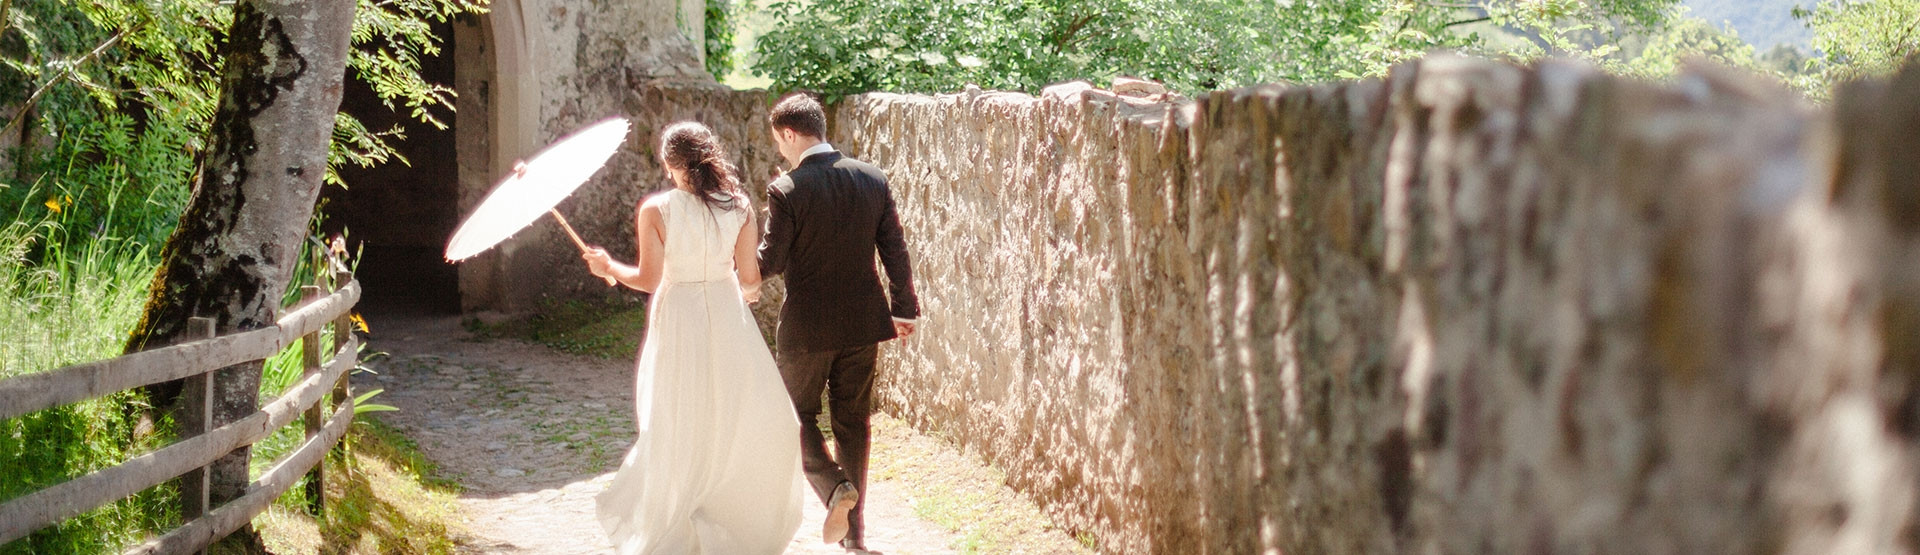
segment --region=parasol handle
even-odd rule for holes
[[[579,249],[584,254],[588,252],[588,247],[560,213],[555,209],[550,209],[549,212],[560,225],[572,241]],[[615,280],[611,277],[603,277],[609,286],[615,285]]]

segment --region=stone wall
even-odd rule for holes
[[[635,223],[637,205],[646,197],[670,187],[657,157],[661,131],[674,122],[692,120],[713,128],[742,176],[745,188],[755,197],[755,207],[764,215],[766,185],[785,168],[771,138],[766,119],[773,97],[763,90],[736,90],[704,79],[655,79],[637,74],[620,89],[618,107],[608,111],[628,118],[632,125],[626,141],[596,176],[557,207],[588,243],[604,247],[618,259],[630,263],[637,254]],[[506,309],[519,312],[537,312],[553,299],[635,299],[641,294],[622,287],[611,287],[587,273],[577,249],[557,226],[544,218],[502,246],[512,257],[503,266],[513,272],[504,289],[520,301]],[[775,277],[754,310],[767,336],[771,339],[784,289]]]
[[[1665,86],[1626,81],[1560,61],[1527,68],[1441,56],[1398,67],[1388,79],[1307,88],[1274,86],[1216,92],[1189,103],[1149,103],[1067,86],[1042,94],[858,95],[834,107],[834,142],[889,171],[902,211],[926,315],[919,336],[885,349],[885,408],[984,455],[1066,526],[1091,533],[1108,553],[1890,552],[1920,549],[1920,148],[1920,70],[1841,91],[1832,109],[1814,109],[1749,77],[1698,67]]]
[[[637,113],[632,103],[638,84],[672,81],[711,85],[713,79],[703,70],[698,37],[684,34],[678,22],[689,21],[699,30],[705,9],[681,13],[689,4],[680,0],[494,0],[485,16],[455,30],[468,46],[456,48],[462,122],[457,138],[460,163],[458,214],[468,214],[519,159],[529,157],[557,139],[602,119]],[[554,271],[557,263],[583,269],[577,251],[556,225],[543,220],[488,252],[459,265],[459,287],[464,309],[526,312],[541,308],[544,297],[574,297],[606,291],[590,287],[596,280],[584,272]],[[561,208],[570,218],[592,233],[586,239],[611,246],[619,238],[598,234],[631,219],[631,205],[604,208],[603,203],[620,203],[651,187],[658,170],[631,154],[647,151],[655,138],[635,131],[625,149]]]

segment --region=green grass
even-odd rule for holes
[[[352,462],[346,466],[330,455],[326,470],[327,505],[324,514],[316,517],[305,512],[304,485],[296,486],[253,521],[271,552],[282,555],[325,553],[405,554],[452,553],[456,547],[454,538],[463,532],[455,500],[460,490],[455,482],[439,477],[435,465],[421,453],[417,444],[375,417],[358,419],[345,440]]]
[[[465,325],[481,340],[504,337],[519,338],[564,352],[608,359],[631,359],[637,354],[647,315],[647,305],[638,301],[615,300],[598,302],[579,300],[569,300],[550,304],[532,316],[498,324],[483,324],[476,320],[468,320]]]
[[[906,495],[916,516],[954,532],[956,538],[950,547],[964,554],[1033,553],[1066,554],[1091,553],[1099,551],[1090,534],[1071,534],[1055,527],[1036,504],[1005,486],[1005,473],[984,463],[976,456],[962,453],[937,436],[918,433],[907,423],[878,413],[873,418],[872,478],[894,482]]]
[[[75,237],[62,226],[64,212],[42,207],[40,216],[0,226],[0,322],[0,379],[120,356],[128,332],[139,318],[156,265],[150,250],[136,243],[110,237]],[[119,464],[168,443],[172,436],[167,418],[141,423],[148,408],[141,393],[128,391],[0,421],[0,482],[1,502]],[[0,546],[0,555],[39,553],[101,553],[115,551],[178,525],[176,491],[164,484]],[[298,343],[267,361],[262,376],[261,402],[271,401],[300,380],[301,373]],[[303,440],[303,427],[297,420],[254,446],[254,477],[277,459],[292,451]],[[447,544],[449,535],[416,526],[407,533],[409,541],[423,545]],[[304,487],[295,486],[283,501],[291,506],[304,506]],[[406,449],[377,447],[370,452],[377,456],[404,453]],[[379,488],[403,493],[407,488],[395,480]],[[353,523],[349,510],[339,521]],[[373,445],[387,445],[393,441],[373,440]],[[24,206],[15,213],[33,214]],[[305,256],[301,268],[312,267]],[[355,438],[366,435],[357,426]]]
[[[15,222],[0,230],[0,320],[8,324],[0,327],[0,378],[119,355],[127,332],[140,313],[155,266],[144,262],[148,255],[145,247],[110,239],[69,247],[56,242],[49,245],[46,236],[62,233],[56,222]],[[29,260],[29,255],[38,255],[38,260]]]
[[[55,220],[15,222],[0,229],[0,322],[0,378],[119,356],[126,332],[138,316],[153,269],[143,248],[108,238],[71,247],[47,238],[64,232]],[[153,448],[157,435],[138,433],[140,399],[136,393],[126,392],[0,421],[0,476],[0,500],[10,499],[114,465]],[[176,495],[164,485],[95,510],[0,547],[0,553],[90,553],[110,551],[139,539],[142,530],[161,529],[174,523],[169,513]]]

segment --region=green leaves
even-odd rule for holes
[[[1123,61],[1137,57],[1142,45],[1130,28],[1139,20],[1146,2],[1129,0],[1090,2],[1055,0],[966,0],[932,3],[902,0],[820,0],[813,2],[781,0],[769,6],[777,28],[759,37],[755,48],[761,57],[754,70],[790,88],[803,88],[834,95],[873,90],[932,92],[953,90],[972,82],[988,88],[1034,90],[1049,83],[1076,77],[1117,74]]]
[[[353,409],[356,416],[372,413],[400,411],[400,409],[390,405],[371,403],[370,399],[379,394],[384,392],[384,389],[374,389],[356,396],[353,400]]]
[[[1824,55],[1814,60],[1812,68],[1816,76],[1800,84],[1813,96],[1824,98],[1830,86],[1844,81],[1890,74],[1903,62],[1920,53],[1920,0],[1863,0],[1842,2],[1829,0],[1821,2],[1813,10],[1796,10],[1795,15],[1805,21],[1814,31],[1813,48]]]
[[[992,89],[1033,90],[1071,78],[1101,81],[1122,75],[1158,80],[1187,93],[1269,82],[1314,82],[1381,75],[1392,65],[1440,47],[1524,59],[1548,55],[1582,55],[1601,60],[1619,56],[1618,38],[1655,29],[1674,16],[1675,0],[960,0],[929,3],[904,0],[779,0],[770,5],[777,27],[758,39],[756,72],[789,89],[808,89],[835,96],[866,91],[939,92],[956,90],[969,83]]]
[[[751,0],[706,0],[704,26],[704,37],[705,69],[716,79],[724,79],[735,67],[736,57],[734,52],[735,24],[741,10],[749,6],[735,2],[751,2]]]
[[[443,38],[432,35],[432,22],[444,22],[461,15],[485,13],[486,0],[357,0],[348,61],[350,76],[367,84],[389,109],[406,112],[410,118],[444,130],[447,126],[434,110],[453,111],[456,93],[449,85],[425,81],[420,72],[423,57],[440,55]],[[327,183],[346,186],[336,171],[345,164],[369,167],[393,161],[408,162],[389,141],[405,139],[399,127],[376,132],[368,129],[351,116],[340,114],[336,118],[328,170],[325,177]]]
[[[27,187],[0,189],[0,211],[30,210],[40,203],[24,195],[66,194],[76,199],[61,217],[78,241],[94,235],[120,237],[156,246],[170,233],[187,198],[195,163],[216,104],[223,61],[218,48],[231,24],[231,8],[215,0],[17,0],[11,4],[0,39],[0,107],[0,125],[23,113],[26,117],[10,133],[26,132],[40,138],[14,154],[8,178],[25,177]],[[444,38],[434,36],[432,23],[484,11],[484,0],[358,0],[349,65],[351,77],[367,83],[391,108],[421,122],[444,127],[441,117],[453,109],[454,93],[446,84],[429,82],[419,76],[423,58],[441,53]],[[370,129],[348,115],[336,117],[327,181],[343,185],[333,170],[344,164],[406,163],[392,145],[405,138],[397,128]]]

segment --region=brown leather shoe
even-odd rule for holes
[[[827,504],[829,513],[824,523],[822,533],[823,543],[833,544],[845,539],[850,530],[849,513],[859,503],[860,495],[851,482],[843,481],[836,487]]]

